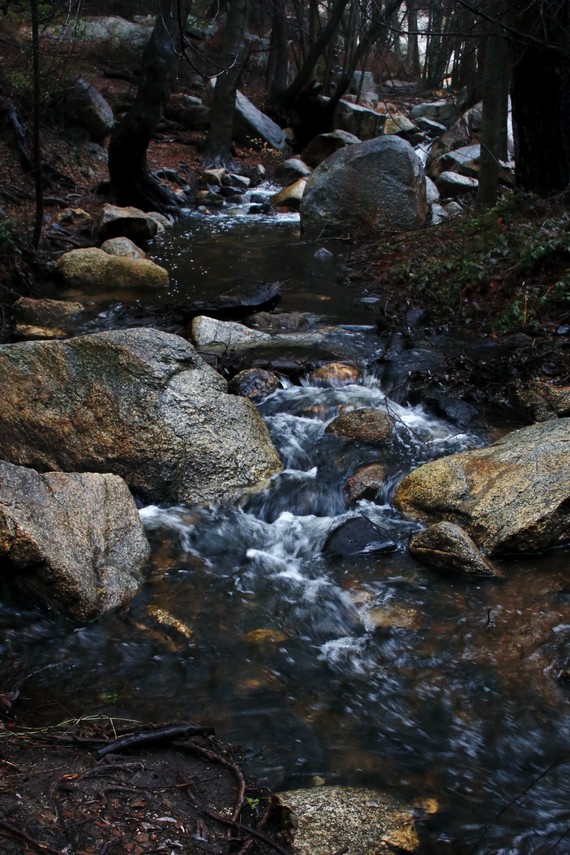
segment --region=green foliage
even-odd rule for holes
[[[379,247],[380,265],[387,265],[381,279],[392,289],[397,286],[412,294],[415,301],[429,304],[441,313],[484,321],[489,331],[504,331],[522,327],[530,323],[559,323],[570,314],[570,213],[566,208],[519,194],[513,194],[500,202],[496,207],[478,215],[462,217],[414,235],[414,243],[403,242],[394,255],[394,245],[384,241]]]
[[[0,257],[4,260],[22,255],[22,251],[17,236],[18,228],[17,224],[5,217],[0,217]]]

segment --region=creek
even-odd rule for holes
[[[194,218],[170,230],[152,249],[153,258],[169,267],[173,280],[170,297],[200,298],[218,292],[249,290],[264,279],[285,282],[281,309],[316,313],[325,324],[334,324],[362,367],[360,382],[337,389],[313,385],[307,375],[297,385],[287,381],[259,405],[284,463],[284,471],[262,492],[237,503],[206,507],[145,507],[140,510],[154,550],[147,585],[130,607],[83,626],[5,601],[0,607],[2,671],[31,674],[22,686],[21,709],[48,723],[95,713],[145,720],[192,719],[215,727],[220,737],[245,747],[251,772],[273,789],[309,786],[319,777],[329,783],[390,789],[410,800],[435,798],[439,811],[420,828],[423,851],[437,853],[561,853],[570,851],[570,720],[567,687],[561,678],[570,654],[570,590],[567,550],[502,562],[503,580],[466,579],[425,568],[408,555],[405,544],[416,525],[401,519],[390,504],[399,477],[425,460],[489,442],[497,428],[483,419],[467,432],[436,416],[423,405],[410,406],[386,397],[387,380],[375,359],[381,349],[370,306],[338,279],[338,246],[328,245],[334,257],[314,258],[319,245],[302,243],[295,218],[276,221]],[[387,400],[398,425],[393,439],[382,448],[350,444],[324,432],[341,408],[384,406]],[[345,555],[326,551],[327,537],[341,522],[360,515],[372,521],[390,548]],[[360,465],[380,461],[387,477],[376,499],[345,509],[344,482]],[[102,327],[118,318],[117,308],[98,306]]]

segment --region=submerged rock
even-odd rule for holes
[[[379,553],[392,552],[396,550],[397,546],[386,534],[381,527],[375,524],[365,516],[358,516],[349,519],[339,525],[328,535],[323,548],[324,553],[331,556],[364,555]]]
[[[258,403],[281,386],[277,373],[259,368],[250,368],[242,371],[233,377],[229,384],[230,391],[248,398],[254,403]]]
[[[141,581],[140,570],[147,558],[150,550],[134,501],[125,482],[119,477],[109,474],[49,472],[43,475],[24,467],[0,461],[0,554],[9,561],[12,569],[4,570],[8,581],[30,596],[38,598],[59,612],[80,620],[87,620],[128,601],[136,594]]]
[[[0,416],[0,457],[12,462],[46,470],[113,472],[124,477],[130,487],[148,501],[199,502],[234,496],[254,487],[282,467],[261,417],[249,400],[228,394],[226,381],[204,362],[188,342],[177,336],[147,328],[86,335],[63,342],[39,342],[4,345],[0,348],[0,381],[5,390]]]
[[[39,299],[20,297],[12,306],[16,335],[26,338],[62,338],[76,331],[85,311],[84,305],[79,302],[48,299]]]
[[[420,844],[414,825],[414,814],[419,814],[410,805],[406,805],[387,792],[377,790],[335,786],[319,786],[314,788],[280,792],[279,797],[295,814],[298,826],[295,842],[295,852],[299,855],[328,855],[333,852],[353,852],[359,855],[376,855],[393,852],[417,852]]]
[[[407,516],[434,520],[446,519],[458,522],[487,554],[540,551],[570,542],[570,418],[555,420],[514,431],[484,449],[476,449],[445,457],[419,467],[404,478],[396,490],[394,504]]]

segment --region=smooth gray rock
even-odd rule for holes
[[[326,232],[345,233],[351,229],[374,231],[383,228],[412,229],[423,225],[427,215],[426,188],[423,166],[410,144],[397,137],[390,135],[349,146],[335,153],[317,168],[307,183],[301,205],[301,227],[308,237]]]
[[[227,382],[201,359],[189,342],[177,336],[147,328],[91,334],[61,342],[38,342],[4,345],[0,349],[0,382],[5,391],[0,416],[0,457],[14,463],[44,470],[112,472],[125,478],[131,489],[148,501],[199,502],[232,497],[255,487],[282,467],[261,417],[248,400],[227,394]]]
[[[458,173],[453,171],[446,171],[441,173],[437,180],[436,185],[442,198],[446,199],[475,193],[478,186],[478,180]]]
[[[472,450],[441,458],[420,467],[406,476],[395,491],[394,503],[406,516],[432,520],[448,519],[461,525],[487,554],[541,551],[570,542],[570,418],[561,418],[511,432],[487,448]]]
[[[308,178],[312,172],[311,168],[299,158],[290,158],[285,160],[276,167],[275,172],[275,179],[281,184],[286,186],[296,181],[301,178]]]
[[[113,111],[108,102],[94,86],[83,78],[79,77],[66,93],[66,107],[70,122],[84,129],[89,135],[92,141],[101,142],[110,134],[115,122]]]
[[[125,482],[117,476],[108,474],[49,472],[43,475],[34,470],[0,461],[0,554],[10,562],[4,573],[8,581],[32,598],[41,600],[57,611],[79,620],[88,620],[131,599],[137,593],[141,580],[140,569],[148,557],[150,550],[136,506]]]
[[[271,119],[257,108],[239,89],[236,94],[236,101],[233,136],[236,140],[243,143],[249,143],[261,141],[280,151],[287,150],[287,140],[281,128]]]

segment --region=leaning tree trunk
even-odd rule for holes
[[[163,110],[170,95],[173,76],[179,60],[183,39],[183,25],[186,19],[187,0],[160,0],[156,22],[150,39],[143,54],[140,79],[135,103],[112,133],[109,148],[109,173],[118,204],[135,206],[144,210],[153,210],[165,213],[175,213],[180,209],[175,195],[152,175],[147,164],[147,150],[162,116]]]

